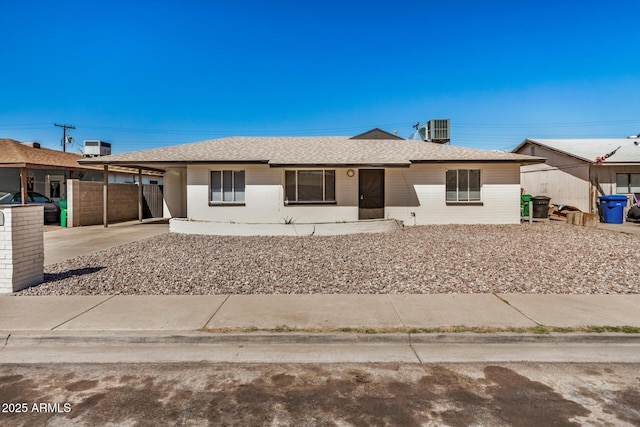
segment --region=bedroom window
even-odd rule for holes
[[[446,202],[477,202],[481,201],[481,188],[480,169],[455,169],[455,170],[446,170]]]
[[[229,170],[210,171],[210,204],[244,204],[245,200],[245,171]]]
[[[285,201],[288,203],[335,203],[335,170],[287,170],[285,173]]]

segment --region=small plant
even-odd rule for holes
[[[284,224],[290,224],[288,225],[294,224],[295,220],[293,217],[285,217],[283,218]]]
[[[547,334],[549,333],[549,329],[543,325],[539,325],[532,328],[532,332],[535,334]]]
[[[274,328],[273,329],[274,332],[280,332],[278,333],[287,332],[292,332],[296,330],[296,328],[293,328],[283,324],[284,325],[279,325]]]

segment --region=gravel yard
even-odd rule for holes
[[[22,291],[19,295],[84,295],[123,294],[127,295],[284,294],[349,293],[353,294],[406,293],[508,293],[623,294],[640,292],[640,260],[637,236],[552,222],[516,225],[456,225],[408,227],[397,232],[323,237],[227,237],[167,234],[45,267],[45,283]]]

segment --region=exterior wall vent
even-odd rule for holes
[[[111,145],[110,143],[98,140],[84,140],[84,157],[93,157],[109,155],[111,154]]]

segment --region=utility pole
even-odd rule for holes
[[[63,128],[63,137],[62,142],[63,152],[66,152],[67,136],[67,129],[76,129],[75,126],[71,125],[61,124],[54,123],[54,126],[61,127]]]

